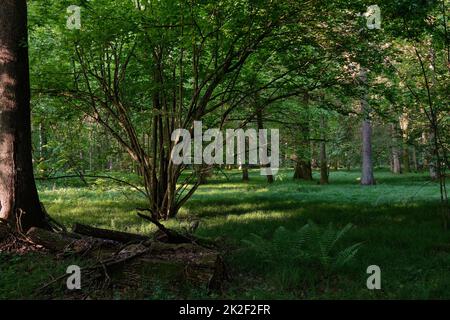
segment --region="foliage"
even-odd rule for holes
[[[269,241],[258,235],[252,233],[250,239],[244,241],[249,247],[257,253],[260,258],[271,265],[276,264],[289,258],[289,257],[300,264],[309,263],[319,265],[325,272],[335,271],[348,263],[354,258],[362,243],[357,243],[340,250],[336,249],[337,242],[353,227],[350,223],[341,229],[335,229],[331,223],[325,228],[320,227],[310,220],[309,222],[297,231],[291,232],[282,226],[276,229],[271,240]]]

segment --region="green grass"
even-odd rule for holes
[[[220,298],[275,299],[341,299],[345,298],[362,299],[415,299],[450,298],[450,233],[442,229],[437,207],[439,199],[439,188],[422,174],[393,175],[382,170],[376,172],[377,186],[363,187],[358,184],[359,172],[331,172],[330,185],[322,186],[317,184],[318,177],[312,182],[296,182],[291,179],[292,172],[283,169],[273,185],[268,185],[257,169],[251,172],[251,180],[247,183],[241,183],[239,171],[226,171],[227,180],[221,172],[212,177],[207,185],[202,186],[181,211],[178,218],[167,223],[171,228],[182,228],[192,216],[202,219],[197,234],[201,236],[225,239],[230,249],[226,255],[233,278]],[[87,188],[74,182],[59,181],[53,185],[48,183],[40,186],[40,195],[50,214],[58,220],[69,225],[75,222],[145,234],[154,231],[153,227],[135,215],[135,208],[145,206],[145,200],[129,188],[107,186],[105,182],[98,181],[98,185]],[[346,266],[328,275],[315,265],[295,263],[289,257],[281,258],[275,263],[262,262],[255,253],[247,249],[243,241],[250,238],[252,233],[270,241],[276,229],[281,226],[295,232],[310,220],[323,227],[331,223],[338,229],[351,222],[354,226],[339,243],[339,247],[343,248],[359,242],[363,243],[356,257]],[[53,258],[39,258],[34,255],[17,258],[0,255],[0,298],[27,298],[40,280],[61,274],[62,266],[69,265],[68,261],[56,261],[57,269]],[[379,265],[382,273],[382,290],[374,291],[366,289],[366,270],[369,265]],[[143,291],[141,298],[179,297],[164,286]],[[183,298],[207,297],[205,292],[189,291],[183,292]],[[33,266],[29,272],[26,266]]]

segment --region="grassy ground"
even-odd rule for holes
[[[438,186],[421,174],[393,175],[385,171],[376,172],[377,186],[363,187],[358,184],[359,172],[331,172],[330,185],[322,186],[314,182],[294,182],[291,178],[292,172],[282,171],[274,184],[268,185],[258,171],[253,171],[249,183],[241,183],[239,172],[226,172],[227,178],[221,174],[214,176],[207,185],[202,186],[181,212],[178,219],[167,223],[172,228],[183,228],[194,216],[201,219],[198,235],[216,238],[221,236],[231,249],[226,256],[233,278],[220,298],[272,299],[348,299],[450,298],[450,232],[442,230],[437,207],[439,196]],[[40,185],[40,195],[50,214],[58,220],[69,225],[75,221],[102,227],[144,233],[153,232],[153,227],[136,216],[134,208],[145,206],[145,201],[129,188],[110,187],[106,181],[97,181],[97,185],[89,187],[77,186],[78,182],[62,182]],[[285,252],[292,252],[289,241],[268,250],[269,259],[262,259],[258,253],[246,248],[244,240],[252,238],[251,234],[256,234],[270,242],[276,229],[281,226],[292,232],[304,226],[310,219],[323,228],[331,222],[337,230],[350,223],[355,226],[343,237],[336,250],[362,242],[359,252],[345,267],[330,271],[316,264],[298,262]],[[0,254],[0,298],[27,298],[42,283],[62,273],[73,261],[33,255],[16,257]],[[176,292],[162,284],[152,282],[152,286],[144,282],[133,298],[163,299],[168,298],[207,298],[206,292],[195,290]],[[366,270],[369,265],[377,265],[381,268],[382,290],[369,291],[366,286]],[[116,298],[129,298],[117,294]]]

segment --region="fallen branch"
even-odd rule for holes
[[[164,233],[167,237],[167,242],[176,244],[183,243],[196,243],[196,241],[195,237],[191,236],[186,236],[173,230],[167,228],[161,223],[157,220],[150,216],[145,215],[140,213],[137,213],[139,217],[140,217],[151,222],[157,226],[160,231]]]
[[[73,226],[73,232],[79,234],[92,237],[97,238],[112,240],[122,243],[141,242],[151,240],[150,238],[142,235],[124,232],[105,229],[97,228],[77,223]]]

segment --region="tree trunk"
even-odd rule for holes
[[[432,145],[432,141],[435,139],[434,132],[430,130],[430,132],[426,138],[427,148],[427,162],[428,162],[430,178],[436,181],[439,177],[437,167],[436,154],[435,149]]]
[[[295,157],[296,163],[294,175],[293,179],[303,179],[308,181],[313,180],[312,176],[311,153],[310,132],[310,128],[309,115],[308,118],[303,120],[299,125],[300,133],[299,131],[300,139],[299,147]],[[309,95],[306,93],[303,97],[302,103],[304,104],[305,108],[309,109]]]
[[[240,167],[240,168],[242,171],[242,179],[244,182],[248,182],[249,180],[249,174],[247,160],[245,160],[243,164]],[[244,146],[245,150],[245,159],[248,159],[249,162],[249,147],[246,142]]]
[[[405,112],[399,117],[400,127],[402,131],[402,137],[403,141],[402,146],[402,158],[403,172],[407,173],[410,172],[410,162],[409,155],[408,136],[409,118],[408,113]]]
[[[27,13],[26,0],[3,0],[0,6],[0,142],[0,217],[9,221],[19,229],[26,231],[32,226],[48,228],[43,211],[40,204],[33,174],[32,160],[30,106],[30,96],[27,23]]]
[[[395,124],[391,124],[391,129],[392,145],[391,149],[392,157],[392,172],[396,174],[400,174],[401,172],[401,164],[399,154],[398,146],[397,133],[395,129]]]
[[[309,181],[313,180],[312,175],[311,162],[309,161],[301,160],[297,160],[296,162],[294,174],[294,179],[301,179]]]
[[[328,184],[329,182],[328,169],[326,153],[326,147],[325,142],[322,142],[321,144],[320,157],[321,158],[320,165],[320,184]]]
[[[418,164],[417,155],[417,151],[415,146],[412,146],[412,161],[414,170],[417,174],[419,168]]]
[[[249,174],[247,165],[243,165],[242,170],[242,180],[245,181],[249,181]]]
[[[260,130],[264,129],[263,116],[262,112],[262,108],[258,107],[256,111],[257,124],[258,130]],[[271,175],[267,175],[267,182],[269,183],[273,183],[274,181],[273,175],[269,174]],[[265,141],[259,141],[260,144],[264,144],[268,142]],[[261,159],[260,160],[261,162]]]
[[[325,133],[326,127],[325,123],[325,119],[322,115],[321,121],[322,137],[320,145],[320,184],[329,184],[328,167],[326,151]]]
[[[47,151],[46,153],[47,145],[47,134],[44,122],[42,120],[39,124],[39,161],[43,161],[47,159]]]
[[[298,179],[302,179],[304,175],[303,172],[303,167],[298,159],[297,161],[296,159],[295,163],[294,174],[293,179],[297,180]]]
[[[403,171],[406,173],[410,172],[410,167],[409,152],[409,148],[407,144],[405,143],[403,144],[402,153]]]
[[[369,106],[367,100],[367,94],[366,91],[361,99],[361,107],[363,115],[362,132],[362,170],[361,185],[374,185],[375,181],[373,173],[372,150],[372,127],[370,117],[370,111]],[[366,86],[367,82],[367,69],[362,68],[360,72],[360,80],[363,86]]]

